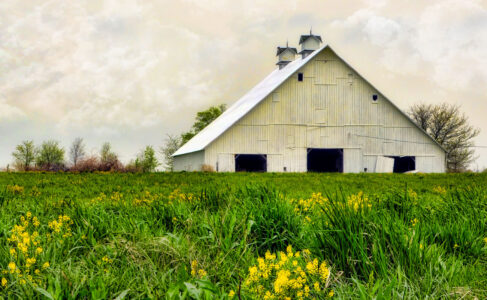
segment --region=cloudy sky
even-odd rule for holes
[[[124,162],[129,161],[145,145],[161,146],[166,134],[178,134],[190,127],[197,111],[219,103],[231,104],[275,68],[275,47],[288,41],[297,47],[299,35],[308,32],[310,27],[381,91],[403,109],[420,102],[433,103],[449,102],[459,104],[475,126],[483,130],[476,143],[487,147],[487,0],[461,0],[399,1],[377,0],[351,1],[296,1],[274,0],[259,1],[189,0],[163,1],[85,0],[74,1],[56,0],[1,0],[0,9],[0,168],[11,162],[11,154],[16,144],[25,139],[32,139],[37,143],[47,139],[58,139],[66,149],[76,136],[84,137],[90,152],[96,152],[103,142],[110,141]],[[487,168],[487,149],[477,149],[479,158],[473,168]]]

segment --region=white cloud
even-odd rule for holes
[[[439,85],[448,89],[470,89],[487,84],[487,35],[485,31],[487,24],[487,11],[477,0],[448,0],[430,4],[424,8],[418,16],[409,19],[382,16],[383,10],[377,7],[368,7],[359,10],[344,20],[338,20],[333,23],[335,28],[342,28],[352,35],[361,35],[372,44],[380,48],[382,52],[381,61],[388,69],[397,73],[416,75],[420,70],[423,76],[431,78]]]
[[[0,99],[0,122],[4,121],[8,121],[17,120],[26,116],[25,115],[18,107],[13,106],[6,103]]]

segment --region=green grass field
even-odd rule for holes
[[[111,298],[220,299],[291,299],[360,298],[365,299],[418,298],[487,299],[487,174],[401,175],[361,174],[241,174],[185,173],[125,174],[0,173],[0,298],[105,299]]]

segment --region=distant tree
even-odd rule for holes
[[[107,142],[102,145],[102,147],[100,151],[100,161],[99,168],[97,168],[101,171],[123,171],[124,168],[122,163],[119,161],[118,156],[115,152],[112,151],[110,143]]]
[[[12,154],[15,160],[15,165],[18,170],[27,171],[32,167],[32,165],[35,161],[36,155],[36,151],[35,146],[33,141],[29,141],[25,140],[20,144],[16,146],[15,150]]]
[[[473,147],[474,143],[473,139],[480,133],[480,130],[470,125],[467,116],[460,112],[460,107],[456,105],[444,104],[431,105],[425,104],[420,104],[410,107],[409,114],[413,121],[423,129],[434,139],[445,148],[447,159],[447,168],[449,172],[461,172],[467,170],[470,163],[475,159]]]
[[[181,145],[183,145],[217,118],[227,109],[225,103],[220,105],[211,107],[206,110],[198,112],[196,116],[195,122],[192,127],[190,131],[186,132],[181,135]]]
[[[113,161],[118,161],[118,155],[114,152],[112,150],[111,145],[109,142],[105,142],[102,146],[101,150],[100,151],[100,162],[103,164],[109,164],[115,162]]]
[[[76,167],[78,162],[83,159],[85,155],[86,155],[84,142],[82,138],[79,137],[74,140],[70,149],[70,158],[72,163],[74,167]]]
[[[174,154],[181,145],[181,138],[177,136],[167,135],[164,146],[161,147],[160,150],[164,158],[164,166],[167,171],[173,171],[174,167],[174,159],[172,155]]]
[[[158,160],[157,160],[154,148],[151,146],[147,146],[138,156],[135,162],[135,166],[136,168],[140,168],[143,172],[154,172],[157,167],[159,164]]]
[[[65,152],[63,148],[59,146],[59,142],[53,140],[49,140],[42,143],[41,147],[37,151],[38,153],[36,157],[36,165],[42,169],[51,170],[55,170],[63,167],[64,163],[64,156]]]

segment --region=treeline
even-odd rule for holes
[[[84,142],[82,138],[76,138],[73,142],[69,150],[67,160],[65,148],[61,147],[58,141],[52,140],[45,141],[40,145],[36,146],[33,141],[26,140],[16,146],[15,150],[12,154],[14,161],[14,168],[18,171],[53,171],[76,172],[93,172],[97,171],[114,172],[153,172],[160,164],[156,156],[156,152],[152,146],[147,146],[137,154],[136,158],[125,165],[120,161],[118,155],[113,151],[110,143],[104,143],[97,154],[87,154]]]

